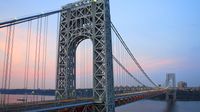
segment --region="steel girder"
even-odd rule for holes
[[[111,32],[111,28],[110,23],[111,25],[110,17],[109,0],[84,0],[64,6],[63,9],[67,9],[61,13],[60,22],[60,28],[58,46],[57,72],[56,83],[56,99],[71,98],[76,98],[76,49],[80,42],[86,39],[90,39],[93,44],[93,96],[95,103],[94,108],[95,112],[114,112],[114,98],[113,75],[113,68],[112,55]]]

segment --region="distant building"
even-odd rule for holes
[[[178,89],[182,89],[187,88],[187,83],[183,81],[179,81],[181,82],[178,82]]]

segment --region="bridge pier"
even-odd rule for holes
[[[174,104],[176,101],[176,91],[174,90],[168,90],[166,94],[166,100],[168,104]]]
[[[173,112],[174,111],[174,107],[176,102],[176,90],[168,90],[166,94],[166,99],[167,105],[166,103],[166,108],[165,112]]]

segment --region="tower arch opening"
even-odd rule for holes
[[[90,39],[87,39],[80,41],[78,45],[76,47],[76,79],[76,92],[77,96],[88,97],[92,97],[93,80],[93,49],[93,45],[91,40]]]

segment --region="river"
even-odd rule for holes
[[[139,101],[132,103],[122,106],[116,108],[116,112],[200,112],[200,101],[177,101],[175,105],[174,104],[174,109],[170,111],[166,111],[167,109],[167,105],[165,101],[161,101],[147,100],[142,100],[140,101]]]

